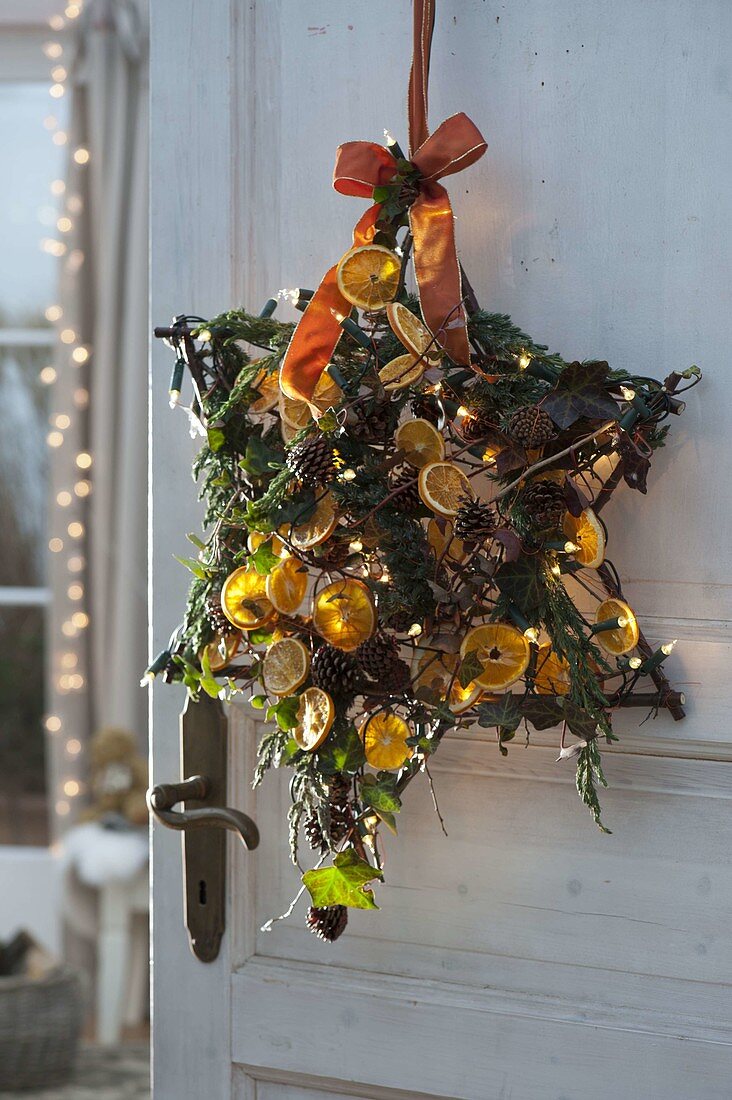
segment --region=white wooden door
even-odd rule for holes
[[[608,512],[613,556],[652,638],[681,640],[667,668],[690,700],[685,723],[621,721],[622,742],[608,755],[605,817],[614,835],[597,833],[573,792],[573,776],[554,763],[556,749],[541,741],[502,760],[480,730],[445,742],[433,767],[450,839],[443,838],[424,787],[409,788],[399,838],[388,845],[388,885],[379,891],[381,913],[354,913],[347,934],[327,948],[305,931],[301,913],[265,934],[259,926],[285,908],[298,883],[286,853],[286,786],[270,776],[254,799],[248,780],[258,731],[246,710],[231,715],[232,803],[256,817],[263,840],[253,855],[232,846],[228,930],[218,961],[204,966],[189,955],[182,919],[179,839],[154,828],[154,1100],[452,1097],[474,1100],[729,1100],[731,1073],[732,739],[728,722],[732,543],[728,453],[732,416],[728,329],[732,232],[732,7],[727,0],[512,0],[439,0],[433,60],[431,123],[465,109],[490,143],[483,161],[450,181],[462,259],[482,300],[570,358],[597,356],[657,375],[698,361],[706,376],[654,467],[648,500],[620,492]],[[380,139],[383,126],[402,136],[411,26],[408,0],[152,0],[152,319],[163,324],[175,311],[208,314],[242,302],[255,309],[282,286],[312,285],[345,247],[363,204],[332,193],[329,183],[336,144],[350,138]],[[161,649],[182,605],[187,578],[171,559],[198,520],[184,426],[166,407],[168,355],[156,346],[152,355],[152,483],[153,651]],[[177,778],[177,689],[154,687],[153,764],[155,781]]]

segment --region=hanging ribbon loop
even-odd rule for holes
[[[434,25],[434,0],[414,0],[414,46],[409,88],[410,163],[417,171],[414,198],[409,208],[409,220],[413,241],[413,262],[423,318],[439,344],[456,364],[467,365],[470,359],[466,317],[462,301],[462,288],[454,234],[454,219],[448,193],[438,180],[467,168],[482,156],[488,147],[479,130],[463,112],[449,117],[430,136],[427,124],[427,91],[432,34]],[[309,402],[317,381],[331,358],[342,333],[339,321],[350,312],[351,304],[339,293],[335,265],[325,276],[298,325],[287,352],[281,374],[281,387],[286,394]],[[334,189],[343,195],[372,199],[375,189],[392,183],[399,172],[397,162],[389,149],[372,142],[350,141],[338,147],[333,178]],[[382,207],[377,202],[367,210],[354,228],[353,246],[371,243]]]

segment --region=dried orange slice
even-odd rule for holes
[[[278,404],[280,392],[278,371],[268,372],[262,369],[252,382],[252,388],[256,390],[259,395],[248,408],[251,413],[265,413],[270,411]]]
[[[578,518],[568,512],[565,516],[563,523],[563,532],[567,539],[577,545],[578,549],[573,555],[576,561],[588,568],[598,568],[604,560],[606,539],[603,527],[600,521],[592,510],[588,508],[583,511]]]
[[[401,264],[400,259],[394,252],[380,245],[371,244],[352,249],[343,256],[338,265],[336,274],[338,289],[347,301],[365,311],[373,311],[381,309],[394,298],[399,286]]]
[[[367,762],[376,769],[397,770],[412,756],[413,749],[405,743],[412,731],[405,720],[391,712],[381,712],[364,720],[359,730],[359,735],[363,742]]]
[[[546,643],[538,646],[534,684],[536,692],[542,695],[566,695],[570,688],[570,667],[566,660],[554,652],[550,644]]]
[[[386,308],[388,321],[394,333],[415,359],[424,356],[433,361],[440,358],[441,350],[430,331],[418,317],[402,303],[391,302]]]
[[[416,468],[421,468],[430,463],[443,460],[445,456],[445,441],[440,432],[427,420],[420,418],[404,422],[398,428],[395,434],[395,446],[402,451],[407,462]]]
[[[303,684],[308,675],[310,667],[310,654],[306,646],[298,638],[286,637],[271,644],[264,657],[262,668],[262,675],[265,688],[269,693],[279,696],[289,695]]]
[[[311,410],[306,402],[292,398],[280,390],[278,400],[281,419],[293,430],[298,431],[310,425],[313,419]]]
[[[456,673],[459,663],[458,654],[438,653],[427,651],[418,659],[414,687],[428,687],[445,697],[449,687],[449,708],[456,714],[462,714],[478,701],[482,694],[482,689],[476,681],[471,681],[465,688],[461,684]]]
[[[393,359],[378,371],[378,375],[386,391],[394,392],[405,388],[419,381],[424,374],[425,366],[424,362],[416,362],[412,354],[404,354]]]
[[[344,578],[328,584],[313,598],[312,619],[315,629],[333,646],[347,651],[354,650],[373,634],[376,624],[376,612],[371,592],[363,582],[352,578]]]
[[[503,691],[521,677],[526,670],[530,657],[530,645],[522,632],[512,625],[503,623],[490,623],[474,627],[466,634],[461,646],[460,654],[463,659],[470,654],[475,653],[484,670],[474,678],[476,683],[487,690],[497,692]]]
[[[618,657],[632,650],[637,644],[639,639],[639,627],[634,613],[627,603],[617,598],[609,598],[599,605],[596,614],[595,622],[599,623],[620,617],[621,623],[615,628],[598,632],[593,636],[603,650]]]
[[[321,375],[315,387],[311,401],[322,413],[331,407],[338,405],[343,397],[343,392],[341,388],[330,376],[326,370]]]
[[[455,516],[460,508],[463,497],[468,496],[472,498],[475,494],[469,480],[463,471],[455,463],[441,461],[428,464],[420,470],[418,488],[421,499],[433,512],[443,516]]]
[[[334,502],[330,494],[325,493],[317,502],[314,510],[310,517],[301,524],[291,528],[287,527],[280,528],[280,532],[289,538],[295,548],[300,550],[304,550],[312,548],[327,540],[333,532],[336,526],[338,518]]]
[[[314,687],[310,687],[301,694],[297,715],[297,723],[293,731],[293,736],[299,748],[309,752],[315,751],[326,739],[334,722],[335,712],[333,701],[329,694],[321,689]]]
[[[288,615],[294,614],[300,606],[307,590],[308,582],[308,574],[304,565],[295,557],[286,557],[272,569],[266,578],[266,594],[276,610],[283,614]]]
[[[236,632],[218,635],[199,653],[199,660],[205,651],[207,655],[211,672],[216,673],[226,668],[234,657],[241,641],[241,635]]]
[[[252,630],[268,622],[274,615],[274,608],[266,594],[266,578],[247,566],[242,566],[228,576],[221,590],[221,603],[222,609],[228,620],[240,630]]]
[[[452,561],[459,562],[465,558],[464,542],[453,535],[453,525],[449,520],[443,521],[445,525],[443,533],[436,519],[430,519],[427,526],[427,541],[432,548],[436,558],[440,561],[444,556]]]
[[[254,553],[263,543],[270,541],[272,553],[280,556],[287,551],[282,541],[275,533],[265,533],[254,530],[249,533],[247,540],[247,546],[250,553]]]

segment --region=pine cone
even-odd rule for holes
[[[497,516],[495,510],[489,505],[477,500],[468,499],[463,501],[457,513],[454,524],[454,533],[457,538],[465,542],[483,540],[497,527]]]
[[[319,484],[323,484],[332,478],[335,472],[333,447],[326,437],[320,434],[303,441],[289,450],[286,456],[286,464],[296,478],[306,487],[313,487]]]
[[[407,513],[415,512],[423,507],[423,503],[419,494],[417,478],[417,473],[412,467],[403,467],[392,473],[389,484],[389,492],[397,492],[393,499],[393,503]]]
[[[340,772],[331,781],[329,787],[329,827],[330,843],[324,834],[317,813],[310,814],[304,823],[304,830],[311,849],[325,853],[332,845],[336,845],[344,840],[354,823],[353,807],[351,798],[352,788],[351,781]]]
[[[538,480],[530,483],[524,490],[521,497],[521,502],[530,518],[537,528],[541,530],[560,527],[567,509],[563,487],[552,481],[544,480]]]
[[[549,414],[536,405],[519,408],[510,419],[508,433],[515,442],[527,448],[537,448],[555,438],[557,433],[553,422]]]
[[[387,693],[403,690],[410,680],[409,666],[399,656],[398,645],[394,638],[384,634],[377,634],[360,645],[355,654],[360,666],[370,679],[378,682],[379,686]]]
[[[353,655],[324,643],[314,654],[311,665],[311,674],[313,685],[325,691],[335,697],[354,694],[358,684],[358,665]]]
[[[224,613],[221,604],[221,593],[218,591],[210,594],[207,601],[205,614],[208,622],[215,634],[219,635],[230,634],[236,632],[236,628],[228,619]]]
[[[305,819],[304,829],[305,835],[311,849],[319,851],[321,854],[327,852],[328,845],[323,834],[320,823],[316,814],[311,814]]]
[[[340,905],[322,908],[310,907],[307,912],[306,921],[309,930],[326,942],[333,942],[342,934],[346,927],[348,920],[347,907]]]
[[[459,427],[460,433],[466,442],[475,442],[484,439],[496,430],[495,422],[487,411],[483,410],[479,410],[464,417]]]
[[[390,401],[370,402],[367,406],[357,406],[352,413],[352,423],[349,415],[348,429],[353,438],[365,443],[384,443],[393,433],[395,425],[395,410]]]

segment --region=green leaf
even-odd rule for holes
[[[269,645],[273,636],[272,632],[264,628],[259,628],[259,629],[248,631],[247,634],[248,641],[253,645]]]
[[[555,387],[542,401],[542,407],[560,429],[567,429],[580,418],[603,420],[618,419],[619,408],[615,400],[605,392],[603,384],[609,372],[609,368],[607,362],[573,362],[562,370]]]
[[[458,680],[462,688],[467,688],[474,679],[484,671],[484,667],[478,657],[477,652],[474,650],[467,653],[460,665],[458,673]]]
[[[393,189],[388,186],[378,186],[373,189],[373,201],[376,203],[384,203],[391,197]]]
[[[200,686],[211,698],[218,699],[221,693],[222,687],[213,676],[210,665],[210,660],[207,647],[202,650],[201,662],[202,670],[202,675],[200,679]]]
[[[363,744],[354,726],[350,725],[331,735],[317,754],[319,768],[324,774],[332,775],[338,772],[353,774],[365,763],[365,756]]]
[[[226,441],[226,436],[224,430],[218,427],[209,427],[207,430],[208,444],[211,451],[215,453],[219,451],[224,445]]]
[[[281,453],[274,450],[264,443],[260,436],[254,435],[247,440],[246,454],[239,462],[240,467],[254,477],[260,477],[271,472],[273,465],[280,466],[282,457]]]
[[[580,739],[590,741],[597,735],[598,717],[568,699],[563,699],[563,717],[567,722],[571,732]]]
[[[249,563],[255,567],[256,573],[267,576],[280,561],[280,557],[272,551],[272,545],[271,540],[267,540],[259,545],[256,550],[249,556]]]
[[[516,560],[504,563],[496,573],[495,579],[500,591],[528,618],[530,618],[544,606],[546,596],[543,573],[543,561],[538,555],[530,556],[523,555]]]
[[[300,696],[288,696],[281,700],[276,704],[269,708],[267,716],[269,718],[271,713],[274,716],[279,727],[282,731],[287,731],[293,728],[297,723],[297,714],[300,703]]]
[[[592,741],[582,749],[578,757],[576,777],[576,787],[582,801],[589,809],[595,822],[602,832],[610,835],[611,831],[605,827],[601,820],[601,809],[596,789],[595,782],[599,783],[604,787],[608,786],[602,769],[600,753],[596,740]]]
[[[189,532],[186,536],[187,539],[200,550],[206,550],[206,545],[195,533]]]
[[[478,718],[478,724],[482,727],[486,728],[495,726],[507,731],[514,730],[519,726],[522,716],[519,699],[509,692],[500,696],[498,700],[491,702],[480,703],[476,709]]]
[[[192,573],[197,578],[201,580],[208,580],[209,573],[208,569],[198,559],[181,557],[177,555],[172,555],[175,559]]]
[[[332,867],[311,870],[302,875],[302,880],[310,894],[314,906],[318,908],[342,905],[358,909],[378,909],[371,890],[365,888],[366,884],[376,879],[383,880],[383,872],[360,858],[351,847],[335,856]]]
[[[257,695],[251,697],[249,701],[251,706],[255,709],[259,710],[263,709],[267,702],[267,697],[264,695]]]
[[[558,725],[564,720],[565,714],[559,700],[550,696],[529,696],[523,700],[521,707],[522,715],[537,730],[549,729]]]
[[[396,820],[394,814],[383,811],[374,810],[378,817],[394,835],[398,835]]]
[[[362,802],[379,812],[396,813],[400,811],[402,803],[396,789],[396,776],[387,772],[379,772],[377,777],[369,776],[364,777],[360,790]]]

